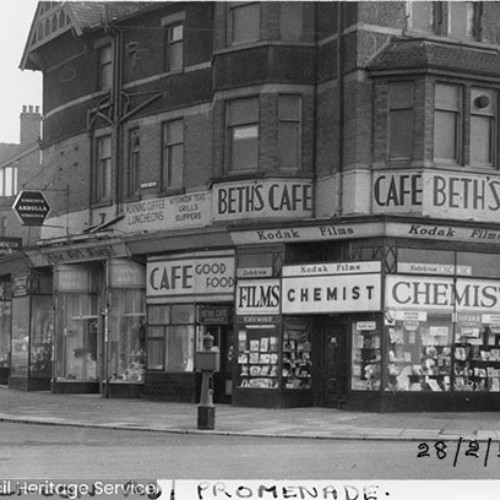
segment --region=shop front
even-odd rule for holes
[[[472,222],[452,224],[446,221],[427,223],[405,217],[385,216],[368,221],[351,219],[328,225],[304,224],[300,226],[233,232],[233,238],[239,252],[263,251],[265,245],[274,244],[284,248],[282,264],[268,273],[275,281],[262,277],[265,270],[258,268],[249,271],[260,279],[238,280],[236,298],[237,356],[235,404],[266,406],[319,406],[372,411],[457,411],[498,410],[500,406],[500,232],[489,225]],[[261,360],[260,336],[264,339],[263,360],[267,360],[266,346],[274,345],[269,366]]]
[[[50,271],[42,272],[33,270],[19,274],[12,274],[12,298],[7,317],[11,320],[10,363],[10,373],[8,381],[9,388],[28,391],[33,390],[49,390],[52,365],[51,360],[54,334],[53,319],[52,275]]]
[[[230,402],[233,390],[232,364],[233,360],[233,328],[234,276],[234,250],[180,253],[148,258],[146,295],[147,307],[147,361],[144,392],[146,398],[171,401],[198,402],[201,382],[201,373],[196,373],[194,365],[195,351],[203,350],[202,339],[209,332],[214,338],[214,346],[220,350],[221,367],[214,377],[214,399],[215,403]]]

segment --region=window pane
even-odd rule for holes
[[[172,372],[183,372],[192,371],[194,367],[194,326],[169,326],[167,330],[166,341],[166,357],[165,370]]]
[[[457,111],[460,109],[460,94],[458,86],[437,84],[435,90],[435,105],[436,109],[441,109]]]
[[[280,122],[279,127],[278,134],[279,164],[281,169],[298,169],[300,165],[300,132],[298,123],[290,122]]]
[[[232,43],[245,43],[259,40],[260,36],[260,4],[251,4],[232,8],[232,18],[233,22],[232,29]]]
[[[172,305],[172,317],[171,322],[175,324],[185,324],[194,323],[195,315],[195,309],[193,305]]]
[[[416,1],[410,3],[411,7],[411,21],[413,29],[428,31],[432,30],[432,11],[433,7],[432,2],[426,1]]]
[[[166,144],[174,144],[179,143],[183,141],[183,120],[177,120],[167,124],[167,133]]]
[[[301,40],[303,35],[303,5],[299,2],[283,2],[280,4],[281,10],[280,27],[281,40],[296,41]]]
[[[279,109],[278,110],[279,120],[300,120],[300,108],[301,98],[298,96],[280,96],[278,104]]]
[[[164,343],[163,338],[159,339],[148,339],[147,348],[147,365],[148,369],[157,370],[163,369],[163,359]]]
[[[253,126],[251,127],[242,127],[233,129],[232,132],[230,148],[230,165],[232,170],[257,170],[258,162],[258,126]]]
[[[99,86],[101,89],[108,88],[112,88],[112,81],[113,77],[112,70],[112,49],[110,45],[101,49],[99,56],[100,59],[99,64],[100,68],[99,81]]]
[[[172,26],[170,30],[170,40],[173,41],[178,41],[183,39],[183,25],[181,24],[177,24],[179,25]]]
[[[148,306],[148,323],[152,325],[157,324],[167,324],[169,321],[169,313],[170,311],[169,306],[160,306]]]
[[[248,123],[257,122],[258,118],[258,98],[251,98],[247,99],[243,99],[236,101],[228,102],[228,125],[234,125]]]
[[[471,116],[471,128],[470,151],[470,159],[472,164],[482,163],[483,164],[489,164],[493,161],[491,155],[492,149],[492,129],[493,121],[491,118],[484,116]]]
[[[442,159],[453,160],[457,160],[457,114],[445,112],[436,111],[435,115],[434,146],[434,157]]]
[[[176,43],[169,46],[169,56],[168,54],[169,62],[168,69],[171,70],[182,68],[183,47],[182,43]]]
[[[390,119],[390,153],[389,155],[391,159],[402,158],[409,158],[412,156],[413,146],[413,115],[412,110],[397,110],[391,112]]]
[[[455,37],[471,37],[473,34],[473,6],[471,2],[457,1],[448,2],[448,8],[450,9],[450,13],[449,20],[450,18],[449,34]]]
[[[413,84],[409,82],[405,82],[403,83],[391,84],[390,89],[390,109],[407,109],[413,107]]]
[[[168,163],[169,167],[168,176],[168,187],[182,187],[183,183],[183,144],[169,147],[169,156]]]
[[[4,169],[5,177],[5,196],[10,196],[14,195],[12,187],[13,183],[13,178],[12,176],[13,170],[11,167],[7,167]]]

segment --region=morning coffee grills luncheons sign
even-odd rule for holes
[[[381,171],[374,174],[372,190],[373,213],[413,213],[441,218],[468,219],[487,221],[496,221],[500,212],[500,176],[492,175],[477,175],[438,171],[426,171],[419,173],[403,171]]]
[[[344,312],[381,311],[381,292],[382,288],[381,275],[381,263],[377,261],[363,262],[327,263],[284,266],[282,272],[282,314],[296,314]]]

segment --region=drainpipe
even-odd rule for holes
[[[343,189],[344,183],[343,174],[344,136],[344,124],[343,120],[344,110],[344,92],[343,69],[343,63],[342,59],[343,53],[342,40],[343,24],[342,16],[343,12],[342,3],[340,0],[337,4],[337,46],[336,50],[337,62],[337,85],[338,133],[337,166],[337,208],[336,215],[341,215],[343,211]]]

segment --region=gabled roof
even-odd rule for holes
[[[376,55],[368,65],[368,69],[374,73],[385,74],[396,71],[400,72],[406,70],[435,70],[457,72],[480,76],[488,76],[500,79],[500,55],[498,51],[493,49],[448,43],[444,41],[424,39],[394,39]]]
[[[20,65],[20,69],[30,69],[35,70],[40,69],[36,62],[30,59],[30,55],[33,51],[66,32],[72,30],[77,36],[81,36],[85,30],[98,28],[112,22],[116,22],[152,7],[159,7],[163,4],[159,2],[102,1],[85,1],[81,2],[71,1],[58,2],[50,1],[40,1],[37,6],[23,53]]]

